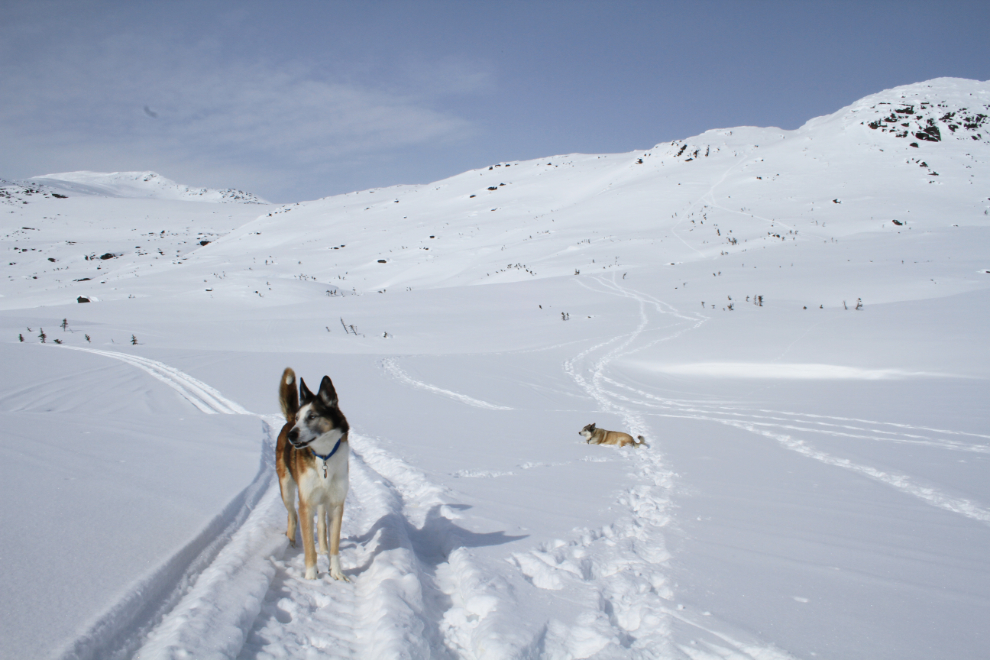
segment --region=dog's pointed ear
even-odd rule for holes
[[[304,379],[300,378],[299,381],[300,395],[301,405],[305,405],[309,403],[314,399],[314,395],[312,393],[305,384]]]
[[[319,392],[319,396],[324,405],[331,407],[336,407],[338,403],[338,399],[337,394],[331,380],[328,376],[324,376],[322,380]]]

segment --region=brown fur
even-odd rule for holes
[[[296,392],[295,375],[290,367],[283,372],[279,390],[279,398],[283,413],[287,421],[279,433],[276,449],[276,466],[282,497],[288,513],[286,536],[294,547],[297,523],[301,529],[307,579],[316,579],[316,540],[313,533],[313,516],[317,517],[317,535],[320,554],[329,554],[331,561],[331,577],[348,580],[339,570],[339,546],[344,503],[347,487],[347,434],[349,427],[337,404],[336,394],[328,376],[324,378],[318,395],[313,395],[301,379],[298,386],[302,397],[301,403]],[[340,432],[340,458],[332,458],[334,467],[327,473],[329,463],[318,459],[309,446],[297,447],[292,443],[302,435],[306,437],[318,437],[336,430]],[[308,405],[307,420],[297,420],[300,409]],[[297,517],[295,503],[297,492],[299,496],[299,509]]]
[[[280,384],[279,393],[279,399],[283,414],[286,420],[286,425],[290,427],[295,424],[295,417],[299,407],[297,387],[295,383],[295,376],[294,371],[290,368],[285,368]]]
[[[630,446],[634,447],[646,444],[643,436],[637,436],[638,442],[630,435],[624,432],[608,431],[604,429],[596,428],[595,422],[584,427],[578,434],[586,438],[587,444],[606,445],[618,445],[619,447]]]

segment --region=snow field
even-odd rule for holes
[[[794,131],[745,127],[718,130],[632,154],[570,155],[494,164],[433,184],[364,191],[294,205],[222,204],[223,194],[188,201],[189,189],[142,173],[70,175],[2,186],[0,246],[8,252],[0,309],[6,381],[0,393],[4,495],[1,551],[18,570],[3,573],[0,657],[138,657],[625,658],[981,658],[990,603],[990,456],[986,403],[990,365],[984,343],[989,282],[987,83],[943,79],[881,92]],[[311,382],[330,374],[352,427],[351,484],[344,521],[342,563],[350,584],[329,580],[303,581],[302,553],[285,545],[285,515],[270,466],[277,376],[286,365]],[[588,422],[645,436],[649,446],[632,450],[585,446],[576,432]],[[50,520],[55,545],[34,542],[34,516]]]

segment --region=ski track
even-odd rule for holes
[[[807,415],[761,410],[747,413],[736,407],[716,406],[705,406],[696,402],[680,402],[655,396],[608,379],[612,386],[632,393],[642,398],[633,399],[629,395],[614,391],[610,394],[613,398],[655,411],[653,416],[696,419],[723,424],[776,440],[783,447],[807,457],[835,467],[846,469],[920,499],[927,504],[985,523],[990,523],[990,510],[983,504],[949,494],[933,486],[919,484],[912,477],[883,470],[829,454],[814,447],[806,440],[795,438],[782,431],[795,431],[837,437],[928,446],[944,450],[981,453],[990,453],[990,447],[982,443],[971,444],[939,437],[887,430],[886,427],[982,438],[979,434],[932,429],[901,424],[818,415]],[[796,426],[792,418],[806,418],[814,425]],[[824,422],[825,418],[837,422],[854,421],[862,426]],[[864,431],[850,434],[849,430]]]
[[[319,557],[320,579],[306,581],[302,548],[291,548],[284,534],[286,515],[274,474],[274,440],[283,422],[280,416],[259,416],[264,425],[263,475],[251,486],[262,493],[247,502],[232,528],[213,541],[214,553],[199,558],[153,624],[134,631],[129,647],[138,649],[134,657],[145,659],[230,658],[252,659],[330,657],[345,658],[430,658],[483,657],[473,651],[486,645],[495,657],[513,657],[532,640],[514,640],[499,633],[496,593],[508,591],[499,579],[490,579],[475,567],[461,538],[469,533],[456,526],[457,510],[445,503],[445,491],[412,466],[381,448],[376,441],[351,430],[350,486],[341,539],[341,564],[350,584],[329,578],[327,557]],[[252,414],[207,385],[163,363],[138,356],[97,349],[62,347],[120,360],[142,370],[176,390],[179,395],[205,414]],[[426,389],[475,405],[505,409],[426,385]]]
[[[215,389],[188,375],[163,363],[139,356],[112,351],[90,348],[61,345],[60,348],[91,353],[123,361],[144,371],[175,390],[184,398],[202,412],[209,414],[252,414],[236,403],[225,398]]]
[[[636,469],[635,484],[619,494],[616,503],[621,509],[614,522],[599,529],[576,530],[573,540],[553,540],[532,550],[513,554],[512,560],[535,587],[553,591],[566,590],[572,601],[589,604],[571,624],[554,619],[548,623],[541,657],[563,660],[573,658],[682,658],[785,659],[791,656],[765,643],[739,640],[712,630],[673,605],[674,594],[667,580],[667,563],[670,558],[662,532],[668,523],[673,476],[659,450],[644,448],[629,456]],[[616,359],[672,339],[705,323],[707,317],[684,314],[660,300],[625,288],[614,278],[592,280],[603,290],[636,302],[639,312],[636,329],[591,347],[563,363],[563,370],[585,394],[597,402],[601,412],[617,415],[631,433],[651,437],[645,415],[606,389],[606,368]],[[675,638],[674,626],[690,620],[696,638],[704,642],[683,647]]]
[[[263,507],[271,489],[272,467],[273,458],[265,452],[257,474],[199,534],[160,566],[141,578],[138,586],[111,605],[103,616],[66,648],[62,654],[63,658],[111,657],[116,658],[130,657],[148,634],[154,636],[162,623],[188,599],[191,592],[196,593],[203,576],[209,576],[237,544],[232,541],[240,536],[245,524],[256,508]],[[123,361],[142,370],[168,385],[197,409],[206,414],[251,414],[204,383],[165,364],[143,357],[110,351],[80,347],[60,346],[59,348],[87,352]],[[224,601],[219,598],[204,604],[215,609]],[[212,617],[219,625],[225,624],[223,617]]]
[[[826,464],[851,471],[917,498],[930,505],[985,523],[990,523],[990,509],[981,503],[948,494],[933,486],[919,484],[908,475],[893,473],[829,454],[814,447],[807,441],[782,432],[787,431],[864,440],[908,444],[961,452],[990,453],[990,442],[968,442],[943,436],[989,440],[989,435],[887,422],[832,416],[784,412],[762,409],[751,411],[735,406],[708,404],[664,398],[628,386],[604,375],[604,365],[618,355],[619,349],[613,349],[595,368],[590,394],[603,405],[603,412],[621,412],[629,410],[614,402],[620,401],[653,416],[684,417],[724,424],[775,440],[785,448]],[[670,306],[655,299],[625,290],[613,277],[611,283],[599,281],[619,294],[640,300],[642,319],[643,307],[648,301],[660,313],[674,313],[686,322],[696,317],[678,315]],[[623,419],[638,433],[639,415],[623,414]],[[621,354],[626,355],[668,338],[663,337]],[[578,384],[587,390],[589,384],[579,375],[571,374]],[[580,358],[605,345],[600,345],[584,352]],[[574,370],[569,363],[564,369],[570,373]],[[637,400],[618,390],[635,394]],[[657,410],[676,411],[682,414],[674,414]],[[624,343],[623,348],[633,342],[631,338]],[[642,323],[636,334],[644,327]]]
[[[662,657],[778,659],[791,657],[774,646],[717,631],[700,617],[671,606],[673,594],[666,583],[663,529],[667,522],[672,475],[656,448],[637,454],[639,483],[623,492],[617,501],[628,512],[601,530],[581,530],[574,540],[549,542],[529,552],[513,554],[513,560],[536,587],[549,590],[577,589],[587,593],[584,602],[595,603],[579,616],[573,627],[552,620],[544,641],[545,658],[611,657]],[[625,288],[615,277],[593,279],[600,289],[638,302],[640,322],[632,332],[594,345],[564,363],[564,372],[606,413],[618,416],[632,433],[650,437],[647,417],[682,417],[729,425],[773,440],[789,450],[834,467],[845,469],[919,499],[927,504],[985,523],[990,522],[990,513],[985,506],[920,483],[906,475],[892,473],[826,453],[790,433],[912,444],[953,451],[990,453],[986,435],[888,422],[747,408],[736,405],[667,399],[636,389],[605,375],[612,361],[674,338],[705,323],[706,317],[682,314],[664,302]],[[674,639],[673,626],[687,624],[696,638],[687,646]],[[651,324],[660,327],[659,336],[651,336]]]
[[[392,357],[381,360],[381,365],[387,374],[402,383],[456,400],[460,402],[474,407],[491,410],[512,410],[512,408],[494,404],[473,398],[469,396],[441,388],[413,379],[400,368]]]

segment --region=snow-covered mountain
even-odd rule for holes
[[[990,291],[990,82],[939,79],[877,93],[792,131],[750,127],[725,128],[628,154],[574,154],[492,164],[430,184],[368,190],[277,206],[245,193],[191,189],[150,173],[68,173],[0,185],[0,242],[6,254],[0,300],[0,348],[9,378],[0,393],[4,429],[1,553],[10,568],[0,578],[0,657],[303,657],[323,653],[359,658],[976,658],[983,652],[980,630],[990,610],[990,427],[986,410],[990,355],[983,347]],[[283,539],[285,515],[272,478],[271,444],[280,427],[274,385],[286,365],[313,383],[330,374],[352,427],[351,480],[341,561],[353,584],[302,580],[302,556]],[[634,451],[586,446],[576,432],[588,423],[647,436],[650,448]]]
[[[220,203],[233,203],[265,204],[264,200],[252,194],[233,189],[218,190],[203,188],[194,188],[176,183],[154,172],[125,172],[103,173],[82,171],[44,175],[30,179],[29,183],[46,186],[55,189],[59,192],[110,197],[198,201]]]
[[[570,275],[583,269],[605,270],[733,257],[778,244],[827,259],[837,250],[813,246],[860,234],[941,231],[950,226],[985,222],[990,206],[986,186],[988,132],[984,129],[990,98],[986,83],[941,79],[876,94],[794,131],[750,127],[718,130],[632,154],[554,156],[533,161],[499,163],[432,184],[363,191],[262,210],[255,206],[228,211],[222,222],[197,220],[196,211],[138,219],[134,213],[119,232],[101,224],[92,241],[80,232],[88,217],[79,213],[70,233],[45,228],[53,219],[40,218],[29,234],[33,261],[19,248],[20,264],[32,263],[30,288],[61,292],[50,300],[74,301],[81,287],[68,284],[66,271],[96,279],[128,278],[129,289],[108,296],[147,295],[133,276],[161,261],[197,259],[202,265],[236,263],[249,253],[253,268],[213,292],[254,293],[262,280],[294,278],[343,293],[503,282]],[[104,180],[113,198],[133,198],[128,176],[77,173],[40,178],[78,181],[92,191]],[[190,189],[148,174],[133,189],[177,192]],[[92,260],[109,252],[117,256],[113,270]],[[875,291],[874,302],[900,295],[896,287]],[[64,215],[76,204],[92,204],[86,199],[57,201]],[[180,278],[165,286],[185,286]]]

